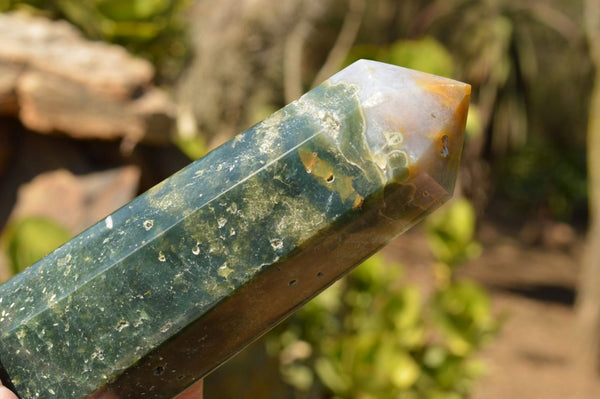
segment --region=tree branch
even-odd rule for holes
[[[317,74],[313,82],[313,87],[317,85],[335,73],[343,62],[354,43],[362,22],[364,11],[366,7],[366,0],[350,0],[348,10],[345,16],[343,24],[339,34],[325,62]]]

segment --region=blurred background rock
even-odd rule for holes
[[[600,308],[600,255],[595,253],[600,228],[599,129],[600,84],[594,84],[600,62],[600,0],[285,0],[89,0],[0,0],[0,99],[0,283],[103,216],[300,95],[355,59],[369,58],[452,77],[474,85],[457,200],[422,226],[395,241],[385,250],[207,379],[207,398],[505,398],[509,397],[594,398],[600,388],[597,378]]]

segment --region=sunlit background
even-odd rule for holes
[[[0,1],[0,68],[0,282],[7,280],[91,224],[192,161],[262,119],[355,60],[369,58],[461,80],[474,86],[456,199],[320,295],[276,329],[205,379],[206,398],[405,399],[596,398],[600,389],[597,379],[600,333],[600,203],[600,84],[594,82],[600,69],[600,0],[216,0],[58,0]],[[100,46],[99,41],[122,47]]]

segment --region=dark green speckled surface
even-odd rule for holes
[[[432,135],[447,141],[424,146],[418,158],[405,147],[407,132],[382,130],[381,135],[387,141],[376,150],[365,134],[368,120],[359,95],[360,85],[341,81],[328,81],[142,195],[0,287],[0,361],[21,398],[105,398],[171,398],[260,335],[330,283],[449,198],[451,189],[432,172],[440,171],[454,185],[468,101],[468,86],[454,82],[451,105],[441,104],[452,116]],[[451,157],[444,151],[451,139]],[[438,102],[437,93],[425,90]],[[382,65],[361,61],[367,67]]]

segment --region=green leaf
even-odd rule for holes
[[[401,389],[407,389],[414,385],[420,376],[420,367],[408,353],[397,353],[395,364],[392,367],[390,374],[390,380],[394,387]]]
[[[186,137],[179,136],[173,139],[175,145],[186,155],[193,160],[199,159],[207,153],[207,147],[205,138],[200,134],[198,134],[188,138]]]
[[[382,254],[375,254],[360,265],[351,276],[352,279],[359,287],[363,287],[369,291],[376,292],[388,285],[390,281],[394,281],[400,277],[403,271],[401,265],[397,264],[385,264]]]
[[[350,388],[351,384],[347,377],[340,372],[339,367],[332,362],[330,358],[320,357],[315,364],[315,370],[322,382],[335,393],[341,393],[345,392]]]
[[[313,384],[314,376],[312,370],[308,367],[303,365],[295,364],[288,367],[285,367],[282,371],[282,376],[286,383],[292,386],[301,391],[308,391]]]
[[[349,53],[345,63],[345,65],[349,65],[356,61],[360,59],[367,59],[379,61],[384,61],[387,57],[387,49],[381,46],[366,44],[359,45],[353,46]]]
[[[109,21],[101,25],[103,34],[112,39],[123,38],[127,38],[128,41],[135,42],[144,42],[156,38],[165,28],[165,21],[154,21],[150,22],[140,21]]]
[[[463,357],[470,352],[480,348],[495,332],[498,326],[492,315],[490,298],[481,286],[471,281],[459,281],[448,286],[436,293],[432,308],[435,320],[445,338],[452,353]]]
[[[401,66],[426,72],[441,76],[451,77],[454,73],[454,63],[452,57],[442,44],[432,37],[426,37],[416,40],[400,40],[396,42],[390,47],[387,62]]]
[[[476,220],[475,212],[470,202],[465,199],[458,199],[429,217],[426,222],[426,229],[428,242],[435,258],[451,266],[455,266],[462,262],[479,256],[480,252],[480,245],[474,239]]]
[[[390,295],[387,303],[384,309],[385,315],[391,319],[395,328],[401,331],[414,327],[419,321],[421,306],[421,296],[417,287],[413,286],[404,286],[397,290],[395,294]]]
[[[13,273],[15,274],[20,272],[43,257],[68,240],[71,236],[70,232],[49,218],[39,217],[28,217],[16,221],[12,223],[7,227],[2,236],[2,240],[6,246]]]
[[[98,3],[97,8],[106,16],[116,21],[123,21],[127,20],[132,21],[137,21],[151,18],[166,12],[171,5],[172,1],[166,0],[129,0],[125,1],[121,0],[103,0]]]

